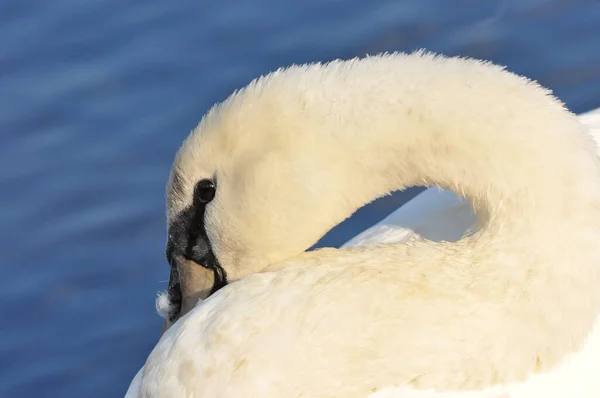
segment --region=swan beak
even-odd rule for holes
[[[169,227],[166,255],[170,266],[170,272],[168,292],[168,297],[170,310],[163,326],[163,333],[180,318],[196,306],[200,300],[204,299],[227,284],[226,272],[221,266],[213,251],[206,233],[202,220],[192,207],[178,215]]]
[[[171,267],[168,288],[168,297],[170,305],[170,310],[168,315],[165,319],[163,327],[163,333],[180,318],[190,311],[202,300],[206,298],[213,292],[215,284],[214,272],[209,268],[185,257],[181,255],[174,254],[170,263]]]

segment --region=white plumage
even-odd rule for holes
[[[485,62],[418,54],[398,54],[282,70],[254,82],[209,113],[180,149],[174,166],[178,187],[169,200],[169,222],[190,208],[195,182],[216,176],[217,195],[206,207],[203,222],[214,253],[233,282],[197,305],[167,330],[128,389],[127,397],[238,397],[519,398],[600,397],[600,324],[600,161],[589,131],[600,137],[600,112],[579,116],[579,121],[541,87]],[[449,191],[429,189],[341,248],[302,252],[333,226],[375,197],[408,185],[438,185],[469,198],[470,204]],[[199,296],[184,275],[181,285],[197,300]]]

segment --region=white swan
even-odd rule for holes
[[[169,257],[172,264],[168,328],[131,385],[127,397],[408,397],[598,397],[600,382],[593,372],[600,363],[600,162],[588,129],[542,88],[490,64],[472,60],[437,57],[419,52],[411,55],[396,54],[349,61],[289,68],[259,79],[210,111],[183,145],[176,158],[168,190]],[[406,242],[371,245],[365,236],[357,238],[366,246],[303,252],[328,230],[374,197],[411,185],[438,185],[468,198],[478,218],[474,232],[455,242],[425,240],[416,236]],[[197,300],[218,289],[216,293],[196,306]]]

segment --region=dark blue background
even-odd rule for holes
[[[151,0],[139,1],[95,0],[1,1],[0,8],[0,397],[120,397],[158,338],[162,322],[154,312],[154,294],[165,288],[168,270],[164,257],[164,187],[175,150],[209,107],[258,75],[287,64],[425,47],[436,52],[474,56],[504,64],[547,85],[577,112],[600,106],[600,0],[485,0],[296,1],[245,1]],[[407,198],[399,193],[370,205],[329,234],[321,244],[336,245],[383,216]]]

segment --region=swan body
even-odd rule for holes
[[[589,129],[540,86],[489,63],[417,52],[286,68],[259,79],[211,110],[177,153],[168,188],[169,257],[172,265],[169,297],[174,303],[162,337],[131,385],[126,397],[401,397],[405,398],[600,397],[600,382],[593,372],[600,363],[600,161]],[[416,216],[411,230],[381,223],[341,248],[304,252],[333,226],[376,197],[413,185],[437,186],[458,194],[427,202],[427,195],[400,208],[439,206],[435,217],[443,221],[438,230],[427,220],[427,230],[438,235],[426,239]],[[458,200],[459,196],[467,199],[473,211]]]

